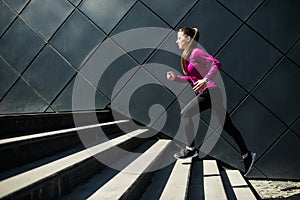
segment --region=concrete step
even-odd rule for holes
[[[221,199],[228,200],[234,200],[247,199],[252,200],[257,199],[254,193],[248,185],[244,178],[238,170],[224,170],[224,168],[218,164],[216,160],[183,159],[175,162],[175,164],[164,168],[156,172],[153,176],[148,187],[144,190],[145,192],[137,199],[146,200],[160,199],[163,200],[184,200],[188,199],[207,200],[217,200]],[[163,190],[159,189],[163,187]]]
[[[214,200],[226,200],[227,198],[223,184],[220,173],[218,168],[217,163],[215,160],[204,160],[203,163],[203,171],[204,191],[204,197],[205,199]]]
[[[123,169],[139,157],[139,154],[128,154],[113,163],[113,166],[124,166],[124,168],[120,169],[113,168],[109,167],[106,167],[100,171],[84,182],[73,188],[71,192],[67,194],[62,196],[61,199],[67,200],[82,199],[86,199],[96,192],[96,191],[104,185],[115,176],[119,173],[119,171]],[[138,148],[134,149],[134,152],[144,153],[148,149],[157,141],[153,140],[149,140],[144,143],[140,146]]]
[[[145,181],[144,179],[147,173],[155,163],[163,153],[170,143],[170,140],[159,140],[144,153],[120,172],[92,195],[88,198],[89,200],[98,199],[103,199],[101,200],[110,199],[108,200],[115,199],[135,199],[141,195],[137,192],[143,190],[142,186]]]
[[[177,160],[175,165],[166,185],[160,198],[161,199],[179,200],[186,199],[188,192],[188,188],[190,177],[190,173],[192,164],[192,160],[190,157],[189,159],[185,159]]]
[[[75,148],[79,148],[84,149],[83,145],[78,134],[85,138],[85,142],[91,145],[103,142],[107,138],[105,138],[99,134],[100,129],[107,132],[106,137],[115,137],[117,133],[121,134],[123,132],[117,127],[121,124],[125,124],[128,123],[128,120],[120,120],[118,121],[108,122],[104,123],[85,126],[54,131],[22,136],[4,139],[0,140],[0,160],[4,161],[0,166],[0,171],[4,171],[13,168],[47,157]]]
[[[226,169],[225,171],[229,180],[231,186],[235,195],[237,200],[256,200],[256,198],[254,194],[245,180],[241,174],[238,170],[234,170]]]
[[[0,182],[0,199],[56,199],[90,176],[104,167],[95,157],[100,156],[101,158],[105,158],[112,161],[118,159],[125,155],[119,154],[115,154],[116,146],[125,146],[129,149],[133,149],[140,145],[144,140],[137,137],[142,137],[149,129],[139,129],[108,141],[81,151],[71,155],[52,162],[33,169],[1,181]]]

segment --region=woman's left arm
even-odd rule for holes
[[[209,78],[207,79],[212,80],[216,75],[222,67],[221,63],[215,58],[212,56],[208,54],[206,54],[204,58],[206,61],[207,65],[209,65],[211,67],[207,74],[203,77],[205,78]]]
[[[194,49],[196,50],[192,52],[191,59],[191,63],[195,65],[195,66],[200,63],[207,65],[210,67],[209,71],[205,74],[200,74],[202,75],[203,79],[198,80],[194,85],[193,89],[200,92],[203,90],[208,82],[213,79],[222,67],[221,63],[215,58],[204,51],[199,49]],[[200,70],[198,71],[201,73]]]
[[[210,80],[212,80],[216,75],[222,67],[221,63],[215,58],[204,51],[200,49],[195,49],[192,53],[192,54],[190,58],[190,62],[195,66],[196,66],[201,63],[210,67],[210,68],[207,74],[200,74],[204,77],[202,78],[207,78]],[[199,70],[199,72],[201,71],[203,70]]]

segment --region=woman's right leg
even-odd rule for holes
[[[229,115],[230,114],[226,112],[226,115],[224,124],[223,129],[234,139],[235,143],[239,146],[241,154],[242,155],[244,155],[248,153],[249,151],[243,138],[240,132],[233,123]]]
[[[226,110],[222,102],[223,98],[220,90],[219,89],[215,89],[210,92],[214,92],[214,98],[218,99],[218,101],[212,110],[217,116],[219,119],[221,123],[222,119],[222,113],[226,113],[225,118],[223,126],[223,128],[234,140],[239,147],[244,162],[245,170],[245,175],[247,175],[250,171],[255,161],[256,157],[256,153],[252,152],[249,151],[243,138],[240,131],[238,129],[233,123],[230,116]]]
[[[239,147],[240,151],[242,155],[247,154],[249,151],[243,138],[240,131],[237,128],[233,123],[229,114],[224,106],[223,101],[223,96],[220,90],[221,89],[216,88],[214,89],[212,89],[211,92],[212,93],[214,98],[217,100],[213,106],[212,111],[216,116],[218,118],[219,122],[224,122],[223,127],[224,130],[233,138],[235,142]],[[226,118],[222,120],[222,116]]]

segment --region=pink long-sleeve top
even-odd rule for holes
[[[204,51],[198,48],[196,48],[191,52],[188,63],[187,68],[188,73],[184,72],[184,76],[179,76],[178,74],[174,80],[174,81],[181,82],[186,82],[186,81],[190,82],[194,85],[196,81],[197,81],[204,78],[208,78],[210,81],[205,87],[203,90],[210,88],[217,87],[217,85],[213,80],[216,75],[222,67],[221,63],[215,58]]]

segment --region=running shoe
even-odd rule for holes
[[[189,150],[185,148],[183,149],[179,152],[175,154],[174,155],[175,158],[178,159],[192,158],[198,156],[198,153],[196,148],[193,150]]]

